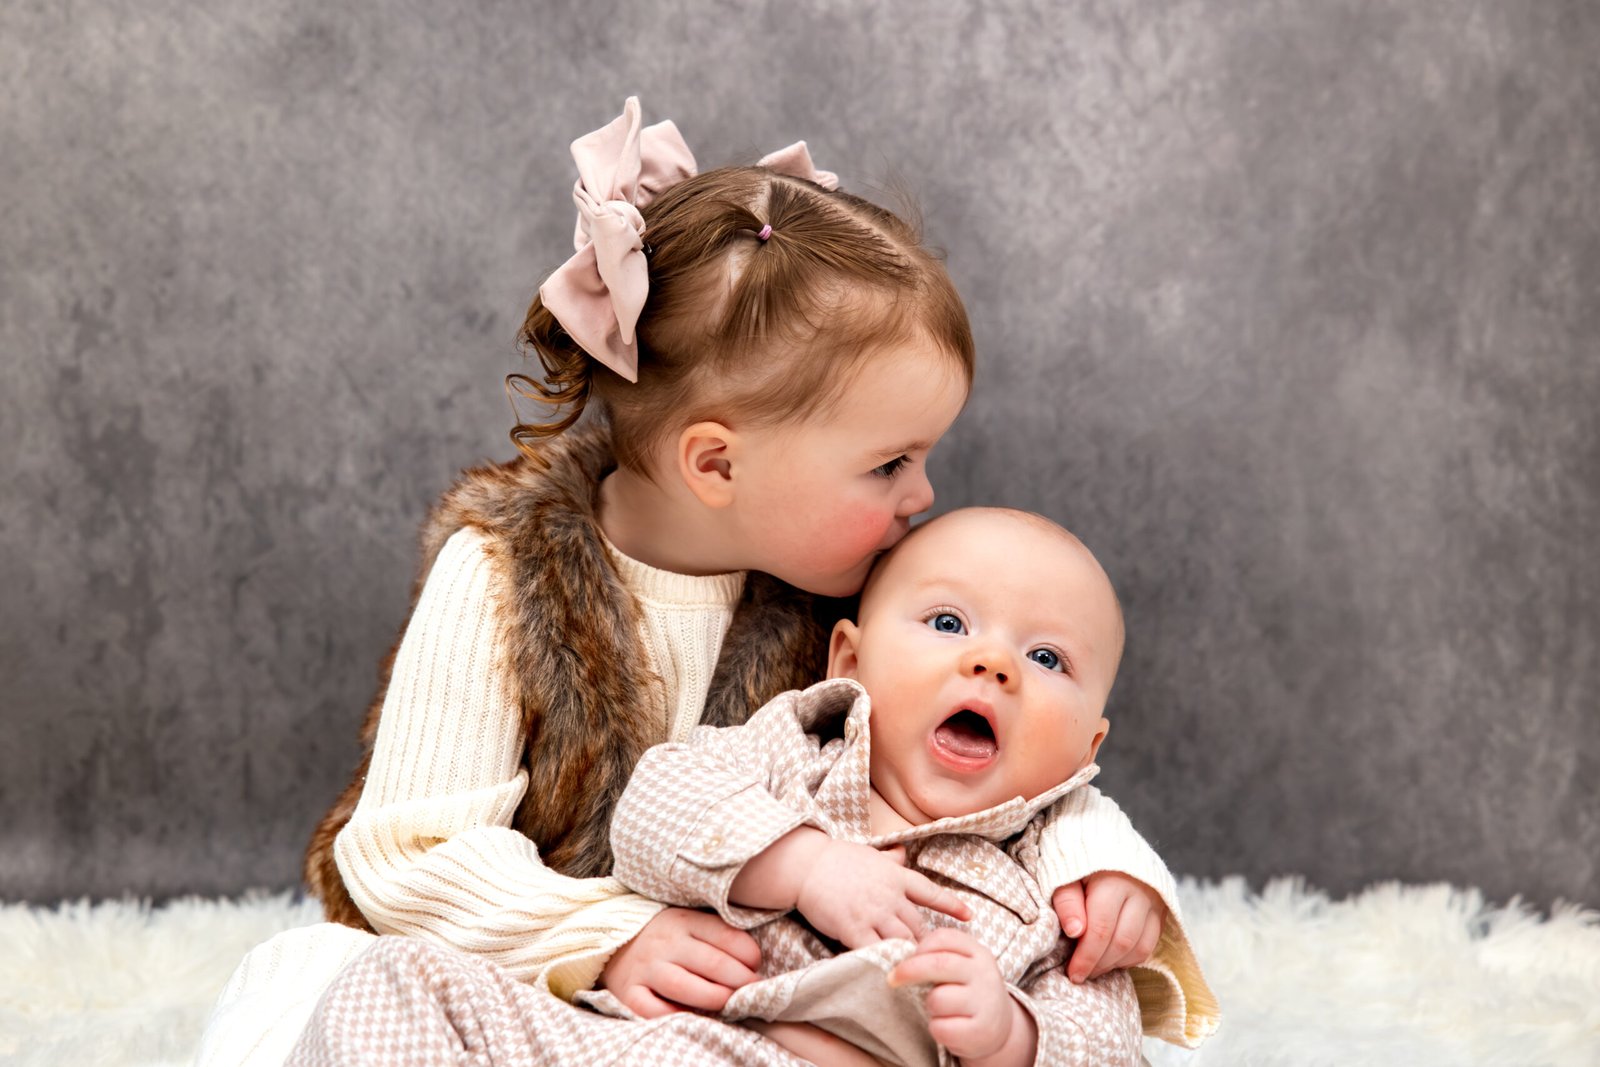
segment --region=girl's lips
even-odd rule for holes
[[[910,528],[909,519],[896,519],[887,530],[883,539],[876,551],[880,554],[886,552],[906,536]]]

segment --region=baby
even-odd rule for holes
[[[863,592],[857,622],[840,621],[831,638],[828,681],[770,702],[739,728],[701,728],[684,744],[657,746],[640,761],[612,823],[615,875],[635,891],[675,904],[713,907],[728,923],[751,930],[763,950],[759,979],[734,991],[721,1018],[751,1026],[811,1062],[992,1065],[1140,1063],[1140,1008],[1126,971],[1077,985],[1061,973],[1067,948],[1037,871],[1041,811],[1091,779],[1108,724],[1102,713],[1120,660],[1124,636],[1120,608],[1107,576],[1081,541],[1049,520],[1025,512],[987,508],[957,511],[918,527],[877,564]]]

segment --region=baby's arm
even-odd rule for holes
[[[893,938],[915,939],[923,929],[918,904],[963,920],[971,918],[969,909],[953,894],[907,866],[903,847],[882,851],[866,845],[835,840],[815,828],[802,825],[747,861],[730,886],[729,898],[742,906],[782,911],[797,910],[815,929],[851,949]]]
[[[1058,967],[1049,969],[1020,989],[1006,985],[988,948],[965,930],[944,927],[924,938],[915,954],[898,965],[888,978],[892,985],[930,984],[926,999],[931,1035],[966,1067],[1021,1067],[1035,1063],[1049,1067],[1114,1067],[1141,1063],[1140,1014],[1131,981],[1123,972],[1079,986],[1065,979]]]
[[[967,1067],[1023,1067],[1035,1063],[1040,1033],[1031,1015],[1014,999],[990,950],[972,934],[957,928],[940,928],[921,940],[915,953],[897,965],[887,978],[891,987],[926,984],[930,986],[924,1001],[929,1017],[929,1034]]]
[[[904,852],[831,839],[783,799],[806,789],[806,766],[817,750],[797,721],[793,705],[801,694],[781,694],[738,728],[698,728],[685,743],[657,745],[640,758],[611,823],[616,877],[639,893],[672,904],[713,907],[729,924],[747,929],[796,909],[821,932],[853,948],[890,937],[913,937],[921,926],[916,904],[966,919],[966,908],[953,894],[905,866]]]

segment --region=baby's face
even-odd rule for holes
[[[1088,550],[1067,535],[1010,511],[974,509],[947,514],[917,532],[868,584],[857,623],[840,623],[833,636],[828,674],[857,678],[871,697],[871,774],[874,788],[896,812],[913,824],[980,811],[1018,796],[1031,799],[1058,784],[1092,761],[1109,725],[1101,715],[1114,678],[1121,645],[1120,616],[1109,581]]]

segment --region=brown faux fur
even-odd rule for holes
[[[412,602],[445,541],[462,526],[476,526],[490,536],[504,663],[520,693],[529,787],[513,825],[536,842],[546,864],[575,878],[608,874],[612,864],[608,833],[611,815],[635,763],[646,748],[661,739],[660,723],[650,718],[648,692],[662,683],[646,666],[635,598],[622,583],[601,541],[594,502],[599,480],[614,466],[605,425],[597,420],[567,432],[543,447],[548,471],[525,459],[467,471],[433,511],[423,530],[422,568]],[[724,642],[701,721],[713,725],[736,725],[777,693],[811,684],[823,674],[829,626],[842,604],[807,595],[767,575],[751,573]],[[370,929],[351,899],[333,858],[332,841],[353,813],[364,784],[394,657],[392,650],[380,670],[380,686],[360,732],[366,752],[353,780],[317,826],[305,857],[304,878],[332,921]]]

